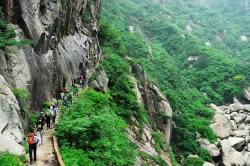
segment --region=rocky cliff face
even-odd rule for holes
[[[153,135],[157,130],[160,133],[165,145],[170,145],[171,138],[172,132],[172,109],[166,98],[156,86],[151,82],[150,82],[141,66],[133,62],[133,60],[129,58],[125,59],[131,64],[131,74],[129,77],[131,82],[133,86],[134,93],[136,94],[138,104],[142,106],[146,109],[147,113],[150,117],[150,122],[143,126],[144,127],[140,127],[139,123],[135,117],[132,117],[131,121],[133,122],[127,130],[129,139],[136,145],[138,152],[143,152],[153,157],[161,157],[165,161],[171,166],[172,164],[170,157],[167,151],[163,149],[159,150],[155,149],[155,141]],[[95,79],[90,82],[90,86],[98,91],[107,92],[109,79],[104,68],[103,70],[98,71]],[[149,165],[157,165],[154,161],[149,159],[147,160],[138,156],[135,165],[140,166],[145,162]]]
[[[4,86],[0,96],[1,106],[0,105],[1,123],[1,137],[8,135],[12,135],[8,139],[6,144],[11,144],[14,140],[18,145],[22,136],[23,131],[18,113],[19,109],[17,102],[10,89],[15,87],[28,89],[32,95],[31,98],[31,108],[35,111],[39,111],[43,102],[52,98],[58,97],[64,87],[71,83],[71,79],[82,71],[88,70],[91,73],[94,61],[99,60],[101,52],[99,46],[97,35],[98,29],[98,16],[100,8],[100,0],[8,0],[2,0],[0,4],[4,11],[6,17],[12,25],[18,35],[16,39],[30,39],[35,43],[31,46],[15,47],[16,46],[8,47],[3,51],[0,52],[0,74],[1,82]],[[5,147],[10,151],[16,149],[12,147]],[[0,147],[4,147],[1,143]]]
[[[8,150],[9,151],[16,154],[21,155],[25,153],[24,148],[20,145],[22,142],[23,134],[23,130],[20,119],[19,118],[19,111],[20,111],[18,103],[15,97],[10,88],[10,87],[5,80],[4,77],[0,76],[0,151],[4,151]]]
[[[170,157],[167,151],[163,150],[157,151],[155,148],[155,141],[152,136],[155,131],[160,131],[162,137],[165,145],[170,145],[171,138],[172,132],[172,109],[167,99],[158,88],[151,82],[150,82],[141,66],[131,61],[131,65],[132,73],[135,77],[130,78],[134,85],[134,91],[137,96],[138,102],[144,106],[149,115],[151,119],[151,123],[145,126],[144,127],[141,132],[141,138],[138,138],[138,134],[135,133],[140,133],[139,128],[136,127],[136,125],[130,126],[129,133],[131,141],[135,143],[138,147],[138,151],[147,153],[152,156],[160,156],[164,160],[171,166],[172,165]],[[142,158],[137,158],[137,165],[141,165]],[[150,161],[148,161],[148,162],[150,166]]]

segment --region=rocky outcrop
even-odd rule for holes
[[[219,138],[218,143],[220,146],[217,147],[221,149],[222,161],[225,166],[229,166],[234,165],[242,166],[249,165],[249,156],[250,150],[248,147],[250,139],[250,127],[249,120],[250,122],[249,106],[248,104],[244,105],[238,101],[233,104],[227,105],[229,106],[224,106],[218,107],[212,104],[211,107],[215,112],[215,116],[211,126]],[[206,148],[207,150],[209,146],[207,144]]]
[[[16,99],[9,86],[5,80],[3,76],[0,75],[0,151],[8,151],[15,154],[20,155],[25,154],[24,148],[21,146],[23,138],[23,130],[19,116],[19,111],[20,111],[17,100]]]
[[[71,83],[72,79],[81,73],[87,73],[92,74],[94,69],[95,64],[99,61],[101,54],[97,36],[98,32],[98,17],[100,10],[100,0],[55,0],[51,1],[45,0],[9,0],[0,2],[0,7],[4,8],[5,15],[11,24],[10,24],[17,34],[16,40],[27,39],[33,42],[33,45],[28,45],[20,47],[11,46],[4,49],[6,50],[0,50],[0,83],[0,125],[0,150],[6,150],[18,154],[24,154],[21,144],[23,137],[23,131],[21,121],[18,116],[19,108],[18,104],[13,94],[10,89],[15,87],[27,89],[31,95],[31,99],[30,106],[33,111],[40,111],[42,103],[47,100],[58,97],[61,91]],[[87,12],[88,20],[84,17]],[[88,78],[91,76],[85,76]]]
[[[98,73],[98,70],[95,74],[97,75],[95,79],[91,81],[90,81],[89,85],[93,88],[98,91],[107,92],[108,88],[108,85],[109,79],[105,71],[103,70],[99,71]]]
[[[213,164],[208,162],[204,162],[203,166],[216,166]]]
[[[155,157],[159,156],[171,166],[172,164],[169,156],[165,148],[160,151],[156,151],[154,146],[155,142],[152,133],[157,131],[161,134],[165,144],[169,146],[170,142],[172,133],[172,110],[170,105],[168,101],[158,88],[149,81],[144,71],[140,65],[136,64],[129,58],[126,59],[131,62],[131,71],[134,76],[129,76],[130,80],[133,85],[133,88],[136,95],[138,104],[145,107],[145,109],[151,117],[151,121],[150,125],[146,125],[142,129],[136,126],[139,124],[135,118],[132,118],[133,124],[136,124],[130,126],[128,130],[128,134],[130,139],[137,147],[138,151],[147,153],[151,156]],[[142,159],[138,156],[137,163],[142,163]]]
[[[231,127],[230,121],[224,116],[220,109],[213,105],[211,105],[211,109],[212,107],[215,111],[215,113],[213,121],[211,125],[211,127],[216,134],[220,139],[223,139],[229,137],[232,132]]]
[[[216,145],[210,143],[208,140],[200,138],[199,140],[198,138],[198,142],[199,142],[201,147],[207,150],[212,157],[218,157],[220,155],[220,151],[219,148],[216,147]]]
[[[160,130],[163,134],[164,139],[168,145],[170,143],[172,131],[172,109],[168,101],[165,96],[161,93],[159,89],[148,80],[144,72],[144,71],[140,65],[132,63],[131,68],[132,66],[132,72],[137,80],[137,84],[138,90],[136,90],[137,97],[140,101],[142,98],[142,101],[146,109],[151,117],[152,117],[153,121],[152,127],[156,130]],[[140,92],[139,94],[137,93]]]
[[[26,39],[28,38],[35,42],[35,46],[25,46],[20,48],[14,47],[10,47],[11,52],[2,52],[3,56],[0,59],[0,63],[4,65],[0,69],[0,74],[2,74],[10,85],[29,89],[32,95],[32,100],[31,105],[33,110],[39,110],[41,105],[45,100],[49,100],[53,97],[58,97],[61,90],[69,84],[71,83],[71,79],[80,73],[93,68],[95,63],[99,60],[101,53],[97,37],[98,25],[98,16],[100,9],[100,1],[80,0],[60,0],[56,1],[36,0],[17,0],[12,3],[1,3],[4,8],[11,8],[10,5],[15,6],[15,10],[5,13],[8,19],[18,25],[13,27],[18,35],[17,39]],[[85,12],[91,16],[89,20],[79,19],[84,17]]]

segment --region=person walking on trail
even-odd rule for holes
[[[44,126],[44,122],[40,119],[39,119],[36,124],[36,127],[35,125],[37,135],[39,142],[38,141],[39,145],[41,145],[43,144],[43,140]]]
[[[50,105],[46,111],[45,109],[45,116],[46,120],[47,130],[50,129],[50,128],[51,124],[50,126],[51,122],[51,120],[52,112],[51,114]]]
[[[80,78],[79,76],[80,80],[80,86],[83,87],[84,87],[86,78],[84,74],[80,74]]]
[[[51,109],[52,115],[52,122],[54,126],[55,124],[55,122],[57,114],[57,107],[53,104],[50,109]]]
[[[40,114],[37,121],[42,120],[43,125],[45,125],[46,121],[45,115],[44,112],[40,112]]]
[[[27,136],[27,140],[29,147],[29,153],[30,163],[31,165],[33,160],[32,156],[34,156],[34,162],[36,162],[36,156],[37,158],[36,153],[38,140],[36,134],[33,132],[29,133]]]

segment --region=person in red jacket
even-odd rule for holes
[[[36,135],[35,132],[30,132],[27,136],[27,141],[29,145],[29,152],[30,164],[32,164],[32,153],[34,156],[34,162],[36,162],[36,158],[37,158],[36,154],[37,148],[37,144],[39,140],[38,140]]]

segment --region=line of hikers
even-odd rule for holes
[[[27,137],[28,137],[27,141],[29,145],[29,153],[30,163],[31,165],[33,160],[35,162],[37,158],[36,153],[37,149],[37,145],[39,146],[43,144],[44,126],[46,126],[47,130],[51,129],[51,124],[52,122],[54,128],[55,126],[55,122],[58,112],[58,105],[62,105],[68,107],[73,101],[73,96],[77,96],[78,94],[78,89],[77,85],[78,85],[82,88],[86,87],[87,80],[85,76],[87,74],[80,74],[79,77],[74,77],[76,78],[72,79],[72,84],[69,91],[65,88],[64,89],[60,94],[60,99],[62,99],[55,102],[58,104],[53,104],[48,107],[48,108],[41,112],[34,127],[34,130],[30,133],[29,133]],[[33,158],[32,156],[34,156],[34,160]]]
[[[34,127],[34,128],[33,132],[28,134],[28,138],[27,141],[29,145],[29,152],[30,164],[32,164],[32,161],[36,162],[37,155],[36,157],[37,146],[43,145],[43,140],[44,130],[45,132],[44,126],[46,125],[47,130],[51,129],[52,123],[54,128],[55,124],[55,122],[58,111],[56,104],[52,104],[52,105],[48,107],[45,111],[40,112],[40,114]],[[33,159],[32,155],[33,157],[34,155],[34,161]]]

